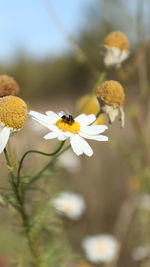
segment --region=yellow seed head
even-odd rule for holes
[[[80,125],[79,123],[75,121],[71,124],[67,123],[63,118],[61,118],[57,121],[56,125],[58,128],[64,132],[68,132],[76,134],[77,133],[80,131]]]
[[[123,33],[118,31],[114,31],[114,32],[109,33],[106,37],[103,42],[104,43],[102,44],[107,46],[119,48],[121,50],[128,50],[129,48],[129,42],[127,36]]]
[[[0,98],[0,123],[7,127],[8,127],[14,130],[18,130],[22,128],[27,118],[27,106],[25,102],[20,98],[15,96],[6,96],[2,98]]]
[[[7,75],[0,75],[0,95],[1,97],[11,95],[18,95],[19,91],[19,87],[15,80],[11,77]]]
[[[120,83],[116,81],[111,80],[109,81],[105,81],[105,82],[101,84],[101,86],[97,88],[96,93],[96,95],[98,99],[103,101],[104,103],[108,105],[123,106],[125,100],[125,96],[124,89]]]
[[[83,96],[78,100],[77,105],[77,107],[79,111],[84,113],[88,115],[91,114],[97,114],[100,108],[100,106],[95,95],[89,95],[87,94]]]

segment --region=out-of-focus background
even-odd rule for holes
[[[78,254],[83,260],[87,261],[81,246],[82,240],[89,235],[95,235],[104,233],[116,235],[118,239],[123,237],[123,244],[117,267],[125,267],[150,266],[150,196],[149,135],[150,127],[145,127],[149,119],[149,98],[150,34],[149,28],[150,22],[150,0],[144,0],[54,0],[23,1],[15,0],[6,0],[1,2],[0,15],[0,74],[7,74],[14,77],[21,89],[20,95],[28,104],[28,108],[42,112],[49,110],[57,112],[62,110],[67,111],[75,116],[80,113],[77,102],[81,96],[90,93],[100,73],[106,71],[106,79],[111,79],[119,81],[125,89],[126,99],[125,107],[126,121],[125,129],[121,129],[118,120],[111,125],[106,133],[111,141],[107,143],[89,142],[94,150],[94,156],[90,159],[84,156],[72,161],[70,156],[61,162],[54,176],[50,175],[51,183],[50,194],[61,191],[70,191],[82,195],[86,203],[86,210],[83,216],[77,221],[72,221],[62,218],[65,238],[74,254]],[[130,56],[121,68],[111,68],[107,70],[100,55],[100,44],[107,34],[113,30],[122,31],[128,36],[131,48]],[[29,120],[23,130],[11,139],[10,144],[12,150],[18,156],[28,149],[38,149],[49,152],[54,146],[54,141],[45,141],[41,138],[47,130]],[[0,207],[0,267],[7,266],[11,255],[17,255],[19,238],[13,233],[16,229],[16,223],[9,211]],[[29,167],[32,168],[32,172],[36,171],[42,162],[46,162],[47,159],[36,156],[30,160],[27,160],[24,171],[28,172]],[[2,186],[7,186],[3,155],[0,155],[0,182]],[[135,257],[133,252],[135,248],[142,247],[143,250],[149,246],[148,254],[142,258]],[[139,205],[135,209],[135,198],[147,195],[145,206]],[[103,123],[108,124],[107,117]],[[93,263],[91,266],[100,266]]]

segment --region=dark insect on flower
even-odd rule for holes
[[[65,122],[71,125],[75,122],[74,121],[73,116],[68,114],[64,114],[64,116],[63,114],[61,118],[63,119],[64,123]]]

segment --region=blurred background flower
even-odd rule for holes
[[[64,215],[70,219],[74,220],[78,220],[81,216],[85,210],[85,203],[84,199],[80,196],[76,194],[69,192],[61,192],[58,196],[58,197],[52,200],[52,204],[56,210],[57,210],[60,215]]]
[[[107,234],[100,234],[102,235],[92,236],[86,237],[83,241],[82,245],[85,252],[86,256],[88,260],[94,263],[106,262],[110,262],[114,260],[116,257],[118,253],[119,248],[119,244],[117,240],[112,236]]]
[[[101,54],[103,51],[104,57],[104,62],[107,67],[111,66],[115,66],[120,67],[122,62],[128,58],[129,54],[129,42],[127,37],[124,33],[117,31],[116,32],[112,32],[107,35],[104,40],[101,46]]]

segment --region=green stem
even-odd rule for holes
[[[9,156],[7,152],[6,147],[4,150],[4,154],[6,159],[7,165],[9,171],[10,179],[10,183],[11,183],[14,194],[16,200],[18,205],[16,205],[16,207],[21,216],[23,225],[28,242],[30,250],[31,251],[34,258],[37,264],[38,267],[41,259],[41,254],[39,249],[36,244],[37,242],[37,240],[32,240],[30,236],[30,230],[28,217],[25,211],[24,205],[24,201],[20,194],[20,182],[18,185],[15,181],[15,177],[16,178],[13,172],[13,167],[11,164],[11,160],[10,162]]]
[[[98,87],[102,84],[106,77],[106,72],[102,72],[102,74],[101,72],[97,80],[97,81],[94,86],[92,90],[92,94],[95,94],[95,92],[97,88]]]
[[[6,159],[7,165],[10,167],[11,164],[9,158],[6,148],[4,150],[4,154]]]
[[[9,158],[8,153],[6,147],[4,150],[5,159],[6,157],[7,166],[9,173],[10,178],[12,183],[13,183],[14,186],[15,182],[15,176],[13,172],[13,167]]]
[[[26,152],[25,153],[22,157],[19,163],[19,165],[17,173],[17,185],[21,184],[20,183],[20,175],[23,164],[23,162],[27,155],[31,153],[34,153],[46,156],[53,156],[57,154],[61,149],[63,146],[65,142],[66,141],[62,141],[58,148],[53,152],[51,153],[47,153],[35,150],[30,150]]]
[[[33,176],[31,181],[27,184],[24,190],[26,190],[24,191],[28,190],[31,185],[38,180],[45,171],[51,166],[52,166],[56,159],[63,153],[70,148],[70,145],[69,145],[66,147],[59,153],[47,164],[34,176]]]

